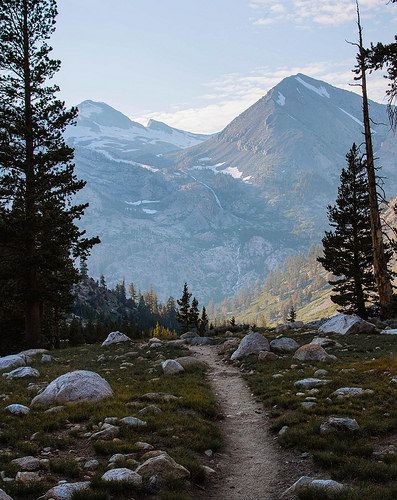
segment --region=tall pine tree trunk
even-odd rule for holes
[[[368,186],[371,222],[371,230],[373,246],[374,272],[375,281],[382,311],[382,315],[386,316],[391,302],[393,293],[390,275],[388,269],[387,260],[385,252],[377,191],[377,183],[375,170],[371,128],[370,121],[367,87],[365,51],[363,44],[363,39],[359,8],[357,3],[359,39],[359,48],[358,59],[363,101],[363,112],[364,132],[366,148],[366,164],[368,179]]]
[[[25,111],[24,115],[25,127],[25,155],[26,159],[25,168],[25,218],[26,222],[25,231],[25,257],[28,265],[26,270],[25,331],[25,342],[30,347],[36,347],[39,343],[41,328],[41,324],[40,303],[38,299],[38,282],[36,262],[35,241],[35,191],[34,168],[34,146],[31,83],[28,14],[28,0],[23,0],[23,43],[24,75],[24,99]]]

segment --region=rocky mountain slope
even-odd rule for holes
[[[128,281],[134,281],[142,288],[154,287],[161,295],[179,295],[184,282],[188,280],[194,293],[203,301],[229,296],[258,280],[262,280],[288,256],[318,242],[326,223],[326,205],[334,200],[344,157],[351,144],[362,140],[360,98],[356,95],[300,74],[284,80],[218,134],[209,138],[176,130],[154,121],[145,128],[104,104],[87,101],[80,106],[81,112],[77,127],[67,130],[68,141],[76,148],[77,174],[88,182],[80,198],[91,203],[82,224],[92,234],[98,234],[103,242],[93,252],[89,265],[94,276],[104,273],[111,284],[123,277]],[[386,107],[372,102],[372,118],[379,124],[374,126],[374,138],[377,154],[384,165],[388,192],[396,193],[397,173],[395,168],[396,146],[388,127]]]

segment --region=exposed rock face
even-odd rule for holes
[[[103,347],[110,345],[119,343],[124,342],[131,342],[130,338],[124,334],[118,331],[114,332],[111,332],[106,339],[102,344]]]
[[[357,432],[360,428],[356,420],[355,419],[338,417],[329,417],[326,422],[323,423],[320,427],[320,434],[327,434],[339,432]]]
[[[14,368],[26,366],[27,362],[27,356],[26,356],[22,354],[18,354],[16,355],[11,355],[3,357],[0,357],[0,370],[10,369],[14,369]]]
[[[258,354],[262,351],[270,351],[270,346],[268,340],[263,336],[256,332],[251,332],[244,337],[241,341],[237,349],[231,356],[231,360],[236,360],[247,356],[253,354]]]
[[[299,347],[299,345],[294,339],[286,337],[283,337],[272,340],[270,343],[270,349],[275,352],[283,354],[284,353],[288,353],[295,352]]]
[[[184,467],[176,462],[165,452],[161,452],[161,454],[148,459],[136,469],[137,474],[138,474],[145,478],[155,475],[159,475],[163,479],[173,479],[171,480],[185,479],[190,476],[190,472]]]
[[[138,474],[130,469],[124,468],[116,468],[108,471],[103,474],[102,480],[108,482],[122,482],[138,486],[142,485],[142,477]]]
[[[294,354],[293,358],[299,361],[306,362],[314,361],[327,362],[331,362],[336,361],[336,357],[327,353],[321,346],[314,344],[306,344],[299,348]]]
[[[30,367],[20,367],[15,369],[10,372],[3,374],[7,379],[26,378],[32,377],[36,378],[40,376],[40,374],[38,370]]]
[[[12,497],[9,496],[4,490],[0,489],[0,500],[13,500]]]
[[[183,367],[180,363],[175,360],[167,360],[161,363],[164,375],[172,375],[180,373],[184,371]]]
[[[319,331],[323,333],[331,333],[343,335],[363,333],[372,333],[376,331],[375,325],[364,320],[358,316],[354,314],[350,315],[344,314],[337,314],[321,326],[320,325]]]
[[[74,494],[74,493],[86,490],[88,490],[90,486],[90,482],[86,481],[87,482],[66,483],[60,484],[54,487],[47,492],[44,497],[45,499],[62,500],[71,500]]]
[[[83,401],[98,401],[113,396],[113,392],[108,382],[95,372],[81,370],[69,372],[59,377],[53,381],[45,388],[43,392],[36,396],[32,401],[31,405],[48,405],[56,403],[73,403]]]

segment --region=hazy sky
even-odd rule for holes
[[[52,42],[56,56],[62,60],[62,69],[57,78],[62,88],[62,93],[68,104],[76,104],[86,99],[104,101],[134,119],[144,122],[151,117],[164,121],[173,126],[197,132],[214,132],[220,130],[233,118],[257,100],[284,77],[299,71],[345,88],[352,80],[350,69],[354,62],[354,49],[344,41],[355,40],[355,0],[59,0],[59,14],[57,31]],[[361,0],[366,41],[391,40],[395,32],[397,17],[397,5],[387,5],[387,0]],[[385,84],[380,77],[371,77],[371,97],[383,101]]]

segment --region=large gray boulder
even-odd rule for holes
[[[131,342],[130,338],[124,334],[118,331],[114,332],[111,332],[102,344],[102,348],[109,345],[116,344],[124,342]]]
[[[295,353],[293,357],[295,359],[302,362],[310,362],[314,361],[327,362],[332,362],[338,360],[335,356],[328,354],[320,345],[312,344],[306,344],[299,348]]]
[[[98,401],[113,396],[113,392],[108,382],[95,372],[81,370],[69,372],[59,377],[53,381],[45,388],[43,392],[36,396],[32,401],[31,405],[43,405],[73,403],[83,401]]]
[[[282,337],[272,340],[270,343],[270,347],[271,351],[282,354],[287,353],[295,352],[299,347],[299,345],[294,339],[286,337]]]
[[[11,369],[26,366],[28,358],[28,357],[22,354],[18,354],[14,355],[11,355],[3,357],[0,357],[0,370]]]
[[[354,314],[349,315],[341,313],[336,315],[320,326],[319,331],[326,334],[331,333],[342,335],[354,334],[363,333],[372,333],[377,331],[375,325],[364,320],[358,316]]]
[[[25,415],[29,413],[30,413],[30,408],[25,406],[21,404],[9,404],[5,409],[10,413],[17,415]]]
[[[0,489],[0,500],[13,500],[12,497],[9,496],[4,490]]]
[[[253,354],[258,354],[262,351],[270,351],[270,346],[268,340],[260,334],[256,332],[251,332],[244,337],[241,341],[237,349],[231,356],[231,360],[236,360],[247,356]]]

